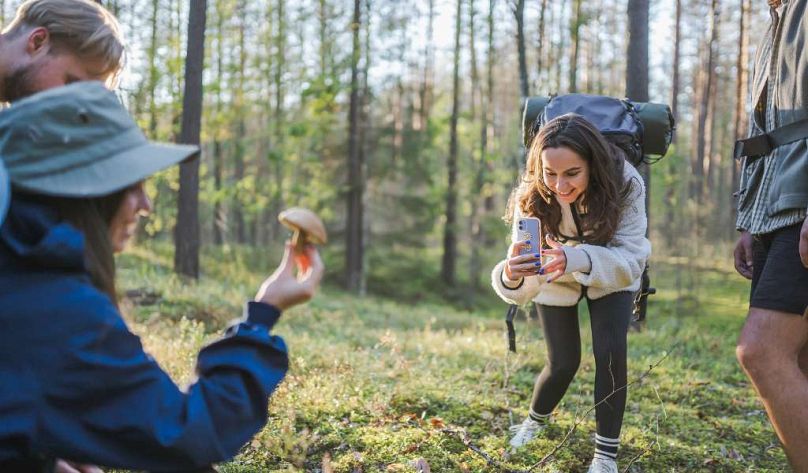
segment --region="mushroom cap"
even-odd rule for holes
[[[309,242],[313,244],[323,244],[327,242],[327,233],[321,219],[313,212],[304,208],[294,207],[281,212],[278,216],[279,221],[287,227],[293,230],[299,230],[306,235]]]

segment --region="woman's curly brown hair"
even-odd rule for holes
[[[530,145],[525,171],[509,202],[509,211],[505,219],[512,218],[514,205],[518,205],[522,215],[537,217],[541,220],[543,234],[559,236],[559,228],[562,218],[561,208],[553,192],[544,181],[542,152],[548,148],[567,148],[582,157],[589,164],[589,182],[585,192],[579,199],[581,207],[587,210],[581,217],[581,226],[587,243],[605,245],[613,238],[632,188],[632,181],[624,179],[625,154],[617,146],[610,144],[592,124],[580,115],[568,114],[552,120],[543,126]]]

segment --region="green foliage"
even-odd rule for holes
[[[275,329],[290,345],[291,372],[271,400],[269,423],[232,462],[222,466],[223,472],[318,471],[327,463],[335,472],[370,471],[416,472],[413,462],[423,458],[435,472],[495,471],[456,437],[441,431],[445,427],[467,431],[473,444],[510,468],[525,469],[549,452],[592,404],[594,369],[586,310],[582,310],[583,363],[548,432],[514,455],[508,453],[507,428],[525,417],[534,379],[544,362],[540,327],[523,320],[517,323],[518,354],[508,354],[504,335],[503,304],[459,311],[429,295],[440,285],[428,275],[438,270],[425,267],[420,274],[387,260],[388,268],[374,273],[374,283],[396,287],[399,302],[373,297],[354,299],[329,286],[309,304],[289,311]],[[677,278],[688,268],[678,259],[660,259],[653,264],[654,283],[660,292],[650,300],[647,330],[630,335],[629,380],[649,375],[631,387],[622,436],[621,466],[639,456],[631,471],[784,471],[787,465],[759,401],[734,359],[734,345],[745,311],[747,285],[728,266],[706,259],[693,275]],[[170,273],[170,248],[150,245],[120,259],[121,291],[147,288],[161,295],[157,304],[132,306],[129,311],[132,328],[143,336],[145,346],[179,383],[191,379],[194,351],[216,335],[225,320],[238,316],[242,301],[250,296],[278,256],[229,247],[204,254],[202,267],[208,270],[198,284],[187,286]],[[582,471],[593,454],[594,418],[589,414],[550,464],[560,471]],[[688,290],[689,281],[699,282]]]

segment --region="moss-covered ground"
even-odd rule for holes
[[[542,367],[544,351],[540,326],[523,318],[517,322],[517,354],[508,353],[503,318],[505,306],[494,301],[487,288],[473,300],[460,294],[465,303],[451,305],[421,294],[430,286],[416,281],[397,292],[408,296],[398,299],[351,296],[328,284],[311,303],[287,312],[275,330],[290,346],[291,371],[271,400],[269,423],[232,462],[218,466],[223,472],[306,471],[339,472],[417,472],[427,464],[432,472],[500,471],[449,430],[467,433],[467,443],[507,470],[527,470],[557,446],[577,423],[577,427],[547,465],[533,471],[584,472],[593,453],[594,417],[591,408],[594,371],[587,313],[580,311],[584,356],[577,376],[546,433],[517,453],[508,452],[507,427],[525,417],[535,376]],[[747,285],[724,260],[696,268],[672,259],[654,261],[653,278],[660,292],[651,299],[646,327],[629,338],[629,377],[632,381],[624,424],[620,457],[621,468],[636,472],[737,471],[787,471],[787,463],[761,405],[734,358],[734,344],[745,314]],[[206,271],[198,284],[184,284],[172,275],[170,250],[158,245],[135,248],[119,260],[119,292],[129,294],[125,307],[131,327],[142,337],[145,347],[180,384],[192,380],[195,355],[201,345],[217,336],[227,321],[239,315],[243,301],[252,295],[276,257],[232,250],[205,253],[202,264]]]

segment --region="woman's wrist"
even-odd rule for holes
[[[510,278],[507,274],[506,268],[505,270],[504,266],[500,276],[500,281],[504,287],[511,290],[515,290],[520,288],[524,283],[524,277],[519,277],[521,278],[515,280]]]

